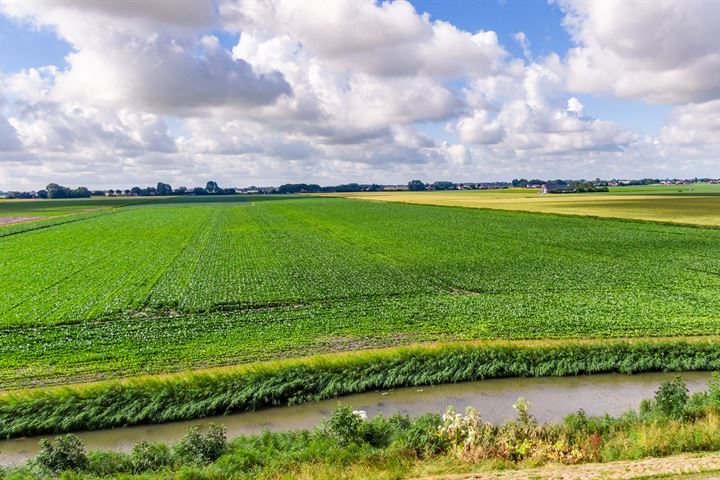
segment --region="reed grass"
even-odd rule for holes
[[[630,373],[657,371],[720,370],[720,344],[714,336],[697,339],[678,339],[515,342],[453,343],[374,350],[255,364],[238,367],[72,386],[20,390],[6,393],[0,397],[0,437],[14,437],[186,420],[276,406],[303,403],[380,389],[470,381],[491,378],[534,376],[557,376],[615,372]]]

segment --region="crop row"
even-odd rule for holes
[[[2,277],[0,281],[1,326],[53,324],[92,320],[108,314],[152,308],[197,312],[232,306],[259,306],[384,295],[435,294],[441,291],[464,291],[468,293],[548,292],[624,290],[715,292],[720,285],[720,232],[688,228],[431,207],[366,203],[335,199],[190,206],[134,207],[81,222],[69,223],[0,239]]]
[[[441,338],[537,338],[712,334],[720,332],[720,231],[650,224],[426,206],[375,203],[325,198],[231,202],[158,204],[128,207],[88,218],[0,238],[0,387],[88,377],[164,371],[204,365]]]
[[[13,387],[182,370],[204,366],[229,364],[322,352],[402,344],[431,340],[466,339],[504,339],[701,335],[720,331],[720,319],[709,314],[720,309],[720,298],[712,298],[713,303],[694,301],[690,295],[673,297],[671,293],[664,295],[668,303],[684,301],[684,310],[666,308],[653,299],[662,292],[633,292],[615,291],[580,295],[556,294],[536,298],[530,293],[489,294],[468,296],[455,294],[381,297],[242,311],[200,313],[171,316],[153,314],[92,323],[13,329],[0,334],[0,386]]]

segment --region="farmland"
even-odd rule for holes
[[[714,227],[720,226],[720,185],[696,184],[672,186],[656,185],[621,187],[613,187],[609,193],[574,194],[540,194],[538,190],[526,189],[413,192],[371,192],[332,194],[336,196],[364,200],[505,210],[624,219],[630,219]]]
[[[0,389],[53,384],[178,370],[434,340],[527,339],[700,335],[720,333],[720,283],[720,230],[565,216],[309,197],[231,197],[211,199],[170,199],[74,215],[37,229],[38,222],[0,228],[0,323]]]
[[[25,200],[6,200],[0,199],[0,217],[18,216],[37,217],[46,217],[67,215],[120,207],[137,204],[146,203],[155,199],[147,199],[135,197],[94,197],[89,199],[68,199],[60,201],[56,200],[33,199]]]

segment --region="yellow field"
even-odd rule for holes
[[[636,194],[632,195],[611,193],[577,194],[541,194],[537,191],[525,189],[508,189],[503,190],[448,191],[436,192],[378,192],[340,193],[332,195],[364,200],[494,209],[615,218],[644,220],[708,226],[720,226],[720,195],[698,195]]]

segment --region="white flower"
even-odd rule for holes
[[[356,416],[365,421],[368,419],[367,414],[364,410],[355,410],[351,413]]]

